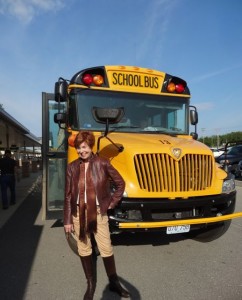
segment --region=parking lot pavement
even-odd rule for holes
[[[23,178],[18,182],[16,184],[16,204],[5,210],[0,209],[0,258],[1,256],[0,265],[0,281],[1,299],[23,299],[23,295],[25,290],[26,284],[39,240],[41,233],[41,228],[37,226],[33,226],[41,209],[41,172],[36,173],[31,173],[29,177]]]
[[[49,300],[74,300],[79,299],[86,287],[85,280],[78,257],[72,253],[64,237],[64,233],[62,225],[58,220],[49,220],[43,221],[41,218],[41,201],[42,197],[41,184],[41,172],[31,174],[30,177],[22,178],[17,184],[17,204],[11,207],[7,210],[0,209],[0,222],[1,226],[0,231],[0,289],[1,299],[10,300],[29,300],[36,299],[40,300],[44,299]],[[107,281],[100,258],[97,263],[100,270],[97,292],[97,297],[105,293],[105,297],[100,298],[108,300],[121,299],[116,297],[105,288]],[[242,186],[242,181],[236,181],[236,186]],[[119,250],[122,252],[124,250],[116,248],[117,255]],[[78,289],[72,289],[72,287],[78,287]]]
[[[242,179],[238,179],[240,180],[235,180],[236,187],[237,186],[242,187]]]

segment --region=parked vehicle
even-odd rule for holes
[[[235,177],[240,178],[242,178],[242,160],[238,163],[237,168],[235,173]]]
[[[240,162],[241,160],[242,162],[242,141],[237,142],[233,143],[233,146],[229,147],[228,146],[232,143],[227,143],[225,147],[225,153],[215,158],[216,162],[228,169],[228,171],[229,171],[236,176],[238,176],[238,166]]]
[[[210,148],[212,151],[215,158],[221,156],[223,153],[224,155],[224,148]]]

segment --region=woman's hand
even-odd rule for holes
[[[74,227],[73,224],[67,224],[69,225],[64,225],[65,234],[66,233],[70,233],[74,231]]]

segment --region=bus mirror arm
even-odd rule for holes
[[[105,137],[107,139],[118,149],[118,152],[122,152],[124,149],[125,148],[121,145],[122,146],[119,146],[112,141],[107,135],[103,135],[99,137],[97,143],[97,154],[99,154],[100,150],[100,140]]]
[[[109,137],[105,136],[118,150],[120,152],[122,152],[124,149],[123,145],[119,146],[112,141]]]
[[[109,121],[107,118],[106,123],[106,127],[105,131],[104,136],[101,136],[100,139],[103,137],[104,137],[110,141],[118,150],[120,152],[121,152],[125,149],[124,148],[121,144],[121,146],[119,146],[116,144],[107,136],[109,131]]]

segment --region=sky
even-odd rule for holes
[[[53,93],[55,83],[60,76],[69,79],[77,72],[85,68],[104,65],[125,65],[156,69],[182,78],[186,81],[191,93],[191,104],[197,107],[199,115],[198,131],[199,137],[204,136],[219,135],[242,130],[242,0],[130,0],[28,0],[0,0],[0,103],[7,112],[39,138],[42,134],[42,92]]]

